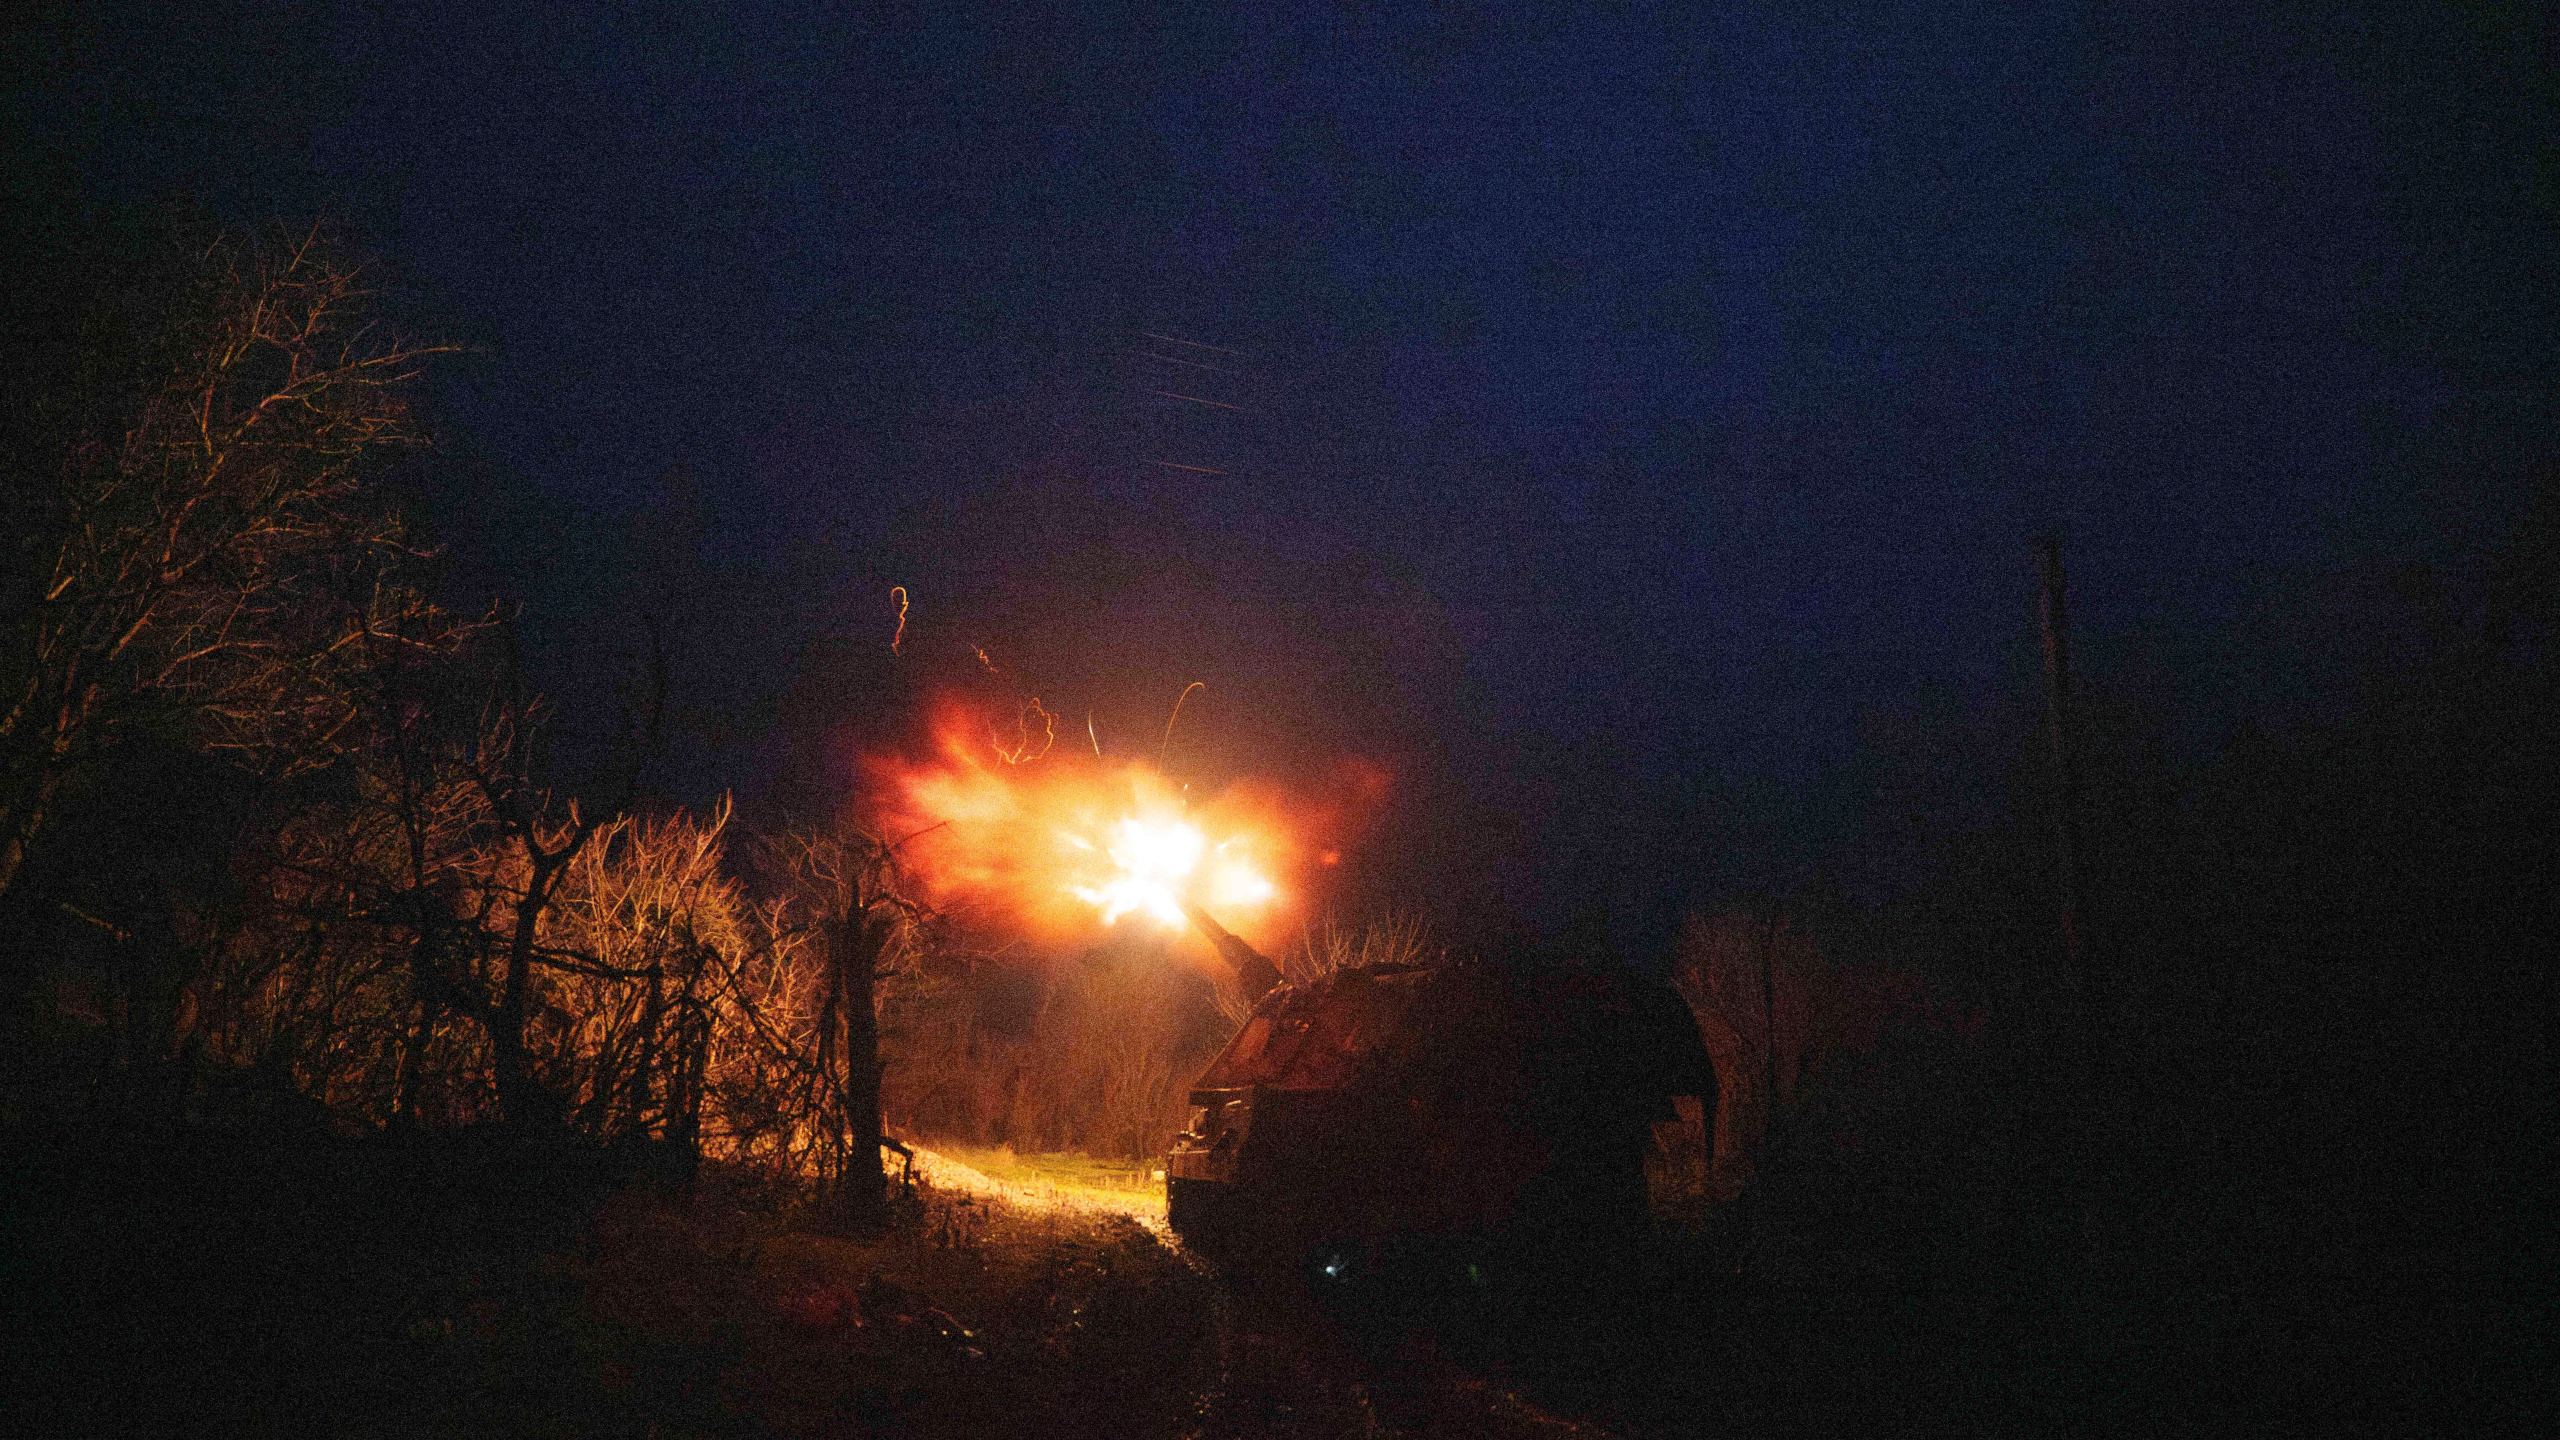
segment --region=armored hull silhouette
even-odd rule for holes
[[[1410,1237],[1572,1234],[1596,1238],[1646,1222],[1645,1158],[1653,1122],[1674,1118],[1674,1097],[1697,1096],[1712,1114],[1714,1074],[1688,1010],[1668,988],[1612,968],[1465,964],[1358,967],[1271,989],[1193,1087],[1191,1122],[1174,1142],[1167,1163],[1169,1221],[1185,1242],[1212,1255],[1293,1257],[1317,1249]]]

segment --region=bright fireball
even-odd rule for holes
[[[1240,842],[1231,839],[1212,846],[1200,828],[1183,818],[1161,815],[1130,815],[1119,820],[1098,848],[1107,873],[1095,883],[1070,883],[1068,892],[1096,907],[1107,925],[1133,912],[1143,913],[1169,928],[1180,929],[1186,922],[1182,907],[1186,899],[1220,911],[1252,908],[1273,897],[1277,887],[1247,860]],[[1070,832],[1061,838],[1071,851],[1090,856],[1098,850],[1094,841]]]
[[[876,758],[872,765],[891,803],[882,828],[916,836],[905,857],[936,898],[949,902],[995,903],[1038,932],[1064,938],[1080,930],[1138,915],[1169,929],[1186,928],[1185,904],[1201,906],[1246,935],[1282,920],[1307,861],[1289,810],[1273,793],[1245,785],[1197,800],[1151,766],[1055,751],[1027,763],[1009,763],[972,713],[949,706],[936,719],[936,755],[918,763]]]

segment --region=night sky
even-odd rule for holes
[[[2034,703],[2033,537],[2063,538],[2089,675],[2172,713],[2192,743],[2319,682],[2295,656],[2323,575],[2390,560],[2458,558],[2498,539],[2552,463],[2553,34],[2548,20],[2319,7],[1777,6],[1744,20],[1673,7],[1091,8],[1071,18],[846,18],[852,6],[415,5],[45,8],[11,39],[12,205],[118,205],[183,195],[223,220],[332,214],[374,253],[410,327],[473,345],[435,384],[445,476],[426,501],[460,589],[522,596],[565,694],[601,687],[649,604],[679,611],[680,791],[775,795],[794,727],[860,715],[904,584],[923,648],[977,645],[1110,747],[1147,750],[1184,682],[1204,679],[1172,758],[1203,782],[1251,769],[1307,778],[1358,754],[1399,777],[1371,847],[1376,888],[1433,883],[1523,924],[1650,943],[1685,899],[1792,878],[1838,838],[1861,728],[1875,716]]]

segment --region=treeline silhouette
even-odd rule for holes
[[[434,559],[390,497],[427,442],[412,405],[424,367],[449,348],[403,339],[345,246],[325,228],[220,234],[179,223],[143,235],[112,227],[12,350],[15,411],[0,666],[0,940],[11,1006],[0,1062],[0,1123],[94,1147],[146,1146],[178,1133],[324,1137],[483,1133],[523,1146],[617,1154],[680,1176],[705,1157],[816,1192],[841,1219],[869,1223],[882,1206],[876,992],[886,978],[931,963],[930,914],[905,898],[891,847],[847,825],[742,837],[725,802],[700,812],[639,803],[656,745],[664,685],[645,663],[571,775],[557,757],[559,721],[522,665],[510,608],[457,612],[434,599]]]

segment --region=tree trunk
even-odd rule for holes
[[[415,1005],[412,1021],[404,1037],[396,1074],[390,1128],[402,1132],[413,1130],[418,1126],[418,1094],[427,1046],[431,1037],[433,1019],[427,1007],[421,1003]]]
[[[840,932],[838,981],[845,1042],[841,1056],[843,1113],[848,1151],[840,1184],[844,1219],[858,1227],[876,1226],[885,1216],[886,1176],[882,1160],[881,1077],[875,999],[880,940],[868,914],[859,910],[846,918]]]
[[[689,1003],[679,1023],[679,1054],[667,1121],[668,1140],[679,1182],[690,1188],[699,1170],[701,1125],[710,1035],[709,1020]]]
[[[510,947],[509,972],[497,1004],[490,1010],[488,1023],[494,1076],[504,1124],[520,1133],[544,1127],[545,1119],[555,1118],[538,1083],[533,1078],[524,1035],[539,919],[551,880],[551,868],[537,859],[517,909]]]
[[[653,969],[648,978],[647,997],[625,1074],[609,1074],[609,1056],[599,1053],[596,1087],[598,1121],[589,1128],[599,1138],[622,1136],[647,1141],[651,1117],[661,1090],[660,1066],[673,1063],[663,1032],[668,1023],[662,975]],[[676,1081],[669,1075],[664,1088],[672,1103]],[[618,1097],[621,1113],[617,1123],[614,1102]]]
[[[12,802],[5,813],[0,813],[0,900],[8,896],[22,870],[26,856],[35,836],[47,819],[62,778],[59,769],[46,766],[21,800]]]

